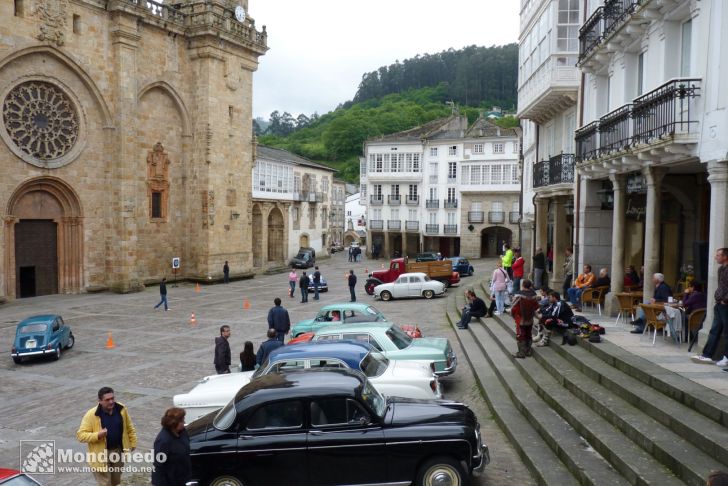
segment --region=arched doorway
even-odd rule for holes
[[[512,238],[512,231],[508,228],[496,226],[486,228],[481,231],[481,257],[494,257],[500,255],[502,247],[504,243],[510,243]]]
[[[283,250],[284,230],[284,221],[281,211],[277,208],[273,208],[268,215],[268,261],[279,262],[284,260]]]
[[[252,230],[251,238],[253,257],[253,267],[263,267],[263,247],[262,243],[263,231],[263,219],[261,210],[259,205],[255,204],[252,210]]]
[[[309,242],[309,238],[308,234],[302,234],[299,239],[299,247],[308,247],[310,246]]]
[[[51,177],[38,177],[21,185],[10,198],[5,217],[6,278],[5,285],[10,297],[28,297],[61,293],[78,293],[83,285],[83,242],[82,211],[78,197],[71,187],[59,179]]]

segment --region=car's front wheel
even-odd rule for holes
[[[244,486],[244,483],[239,479],[233,476],[221,476],[216,478],[209,483],[208,482],[208,486]]]
[[[450,457],[437,457],[427,461],[420,467],[416,483],[417,486],[461,486],[465,485],[465,475],[459,462]]]
[[[392,295],[388,290],[387,292],[386,290],[381,292],[380,297],[383,301],[389,301],[392,299]]]
[[[75,338],[71,332],[69,335],[69,337],[66,345],[66,349],[70,349],[74,346],[75,342]]]
[[[423,297],[427,299],[429,299],[433,298],[434,294],[435,293],[431,290],[425,290],[423,293]]]

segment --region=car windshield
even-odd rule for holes
[[[412,341],[412,338],[406,334],[406,333],[396,326],[392,326],[385,332],[390,339],[395,345],[399,349],[404,349],[410,345]]]
[[[230,428],[236,418],[235,399],[234,397],[227,405],[220,410],[213,421],[213,426],[219,430],[226,430]]]
[[[44,323],[35,323],[31,324],[25,325],[20,328],[19,332],[23,334],[32,333],[45,332],[48,325]]]
[[[431,281],[431,278],[429,276],[425,275],[424,278],[424,279],[426,282]]]
[[[383,417],[386,409],[386,401],[380,393],[376,391],[369,381],[366,381],[362,389],[362,399],[379,417]]]
[[[466,259],[460,259],[459,262],[461,264],[469,264],[469,261]]]
[[[367,354],[360,364],[361,369],[368,378],[380,376],[388,368],[389,360],[378,351],[372,351]]]

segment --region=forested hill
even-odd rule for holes
[[[470,46],[460,50],[451,49],[439,53],[422,55],[386,66],[381,67],[377,70],[364,74],[353,102],[358,102],[380,98],[388,94],[399,93],[412,89],[436,86],[441,83],[446,83],[449,97],[458,104],[472,106],[501,106],[506,109],[514,109],[517,101],[517,70],[518,48],[516,43],[502,46],[483,47]]]

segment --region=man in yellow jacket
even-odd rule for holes
[[[504,246],[504,253],[501,258],[502,268],[508,273],[509,279],[513,279],[512,265],[514,260],[514,252],[511,248],[510,244],[506,243]]]
[[[121,483],[122,453],[132,451],[136,448],[137,440],[136,431],[126,408],[121,404],[116,402],[113,389],[109,387],[103,387],[98,392],[99,405],[90,409],[84,416],[77,432],[77,438],[80,442],[88,443],[88,462],[99,486],[116,486]]]

